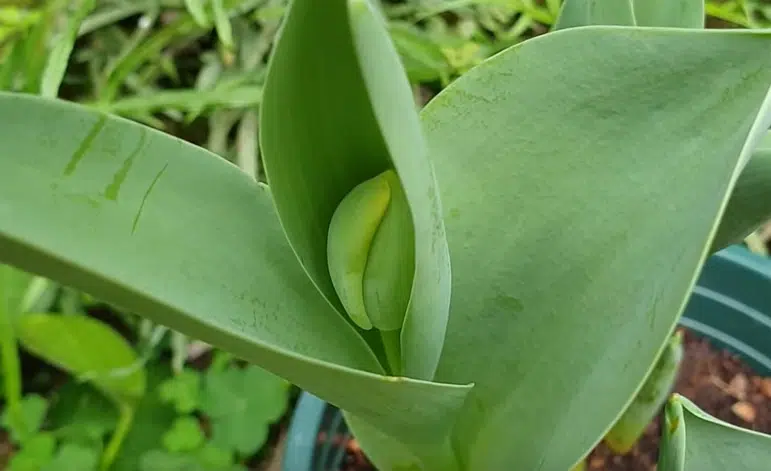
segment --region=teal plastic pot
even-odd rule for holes
[[[704,267],[679,324],[708,339],[714,346],[728,350],[738,355],[759,374],[771,377],[771,259],[754,254],[742,246],[732,246],[710,257]],[[341,447],[333,445],[330,440],[319,443],[318,437],[322,431],[328,437],[339,436],[345,438],[349,433],[339,410],[309,393],[302,393],[289,428],[283,462],[283,471],[339,471],[346,451]]]

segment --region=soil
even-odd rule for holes
[[[684,356],[674,390],[693,401],[700,407],[714,416],[741,427],[771,434],[771,379],[758,376],[736,356],[722,350],[714,348],[704,339],[684,329]],[[658,417],[648,427],[644,435],[627,455],[615,455],[603,443],[596,447],[587,459],[587,469],[594,471],[655,471],[658,457],[659,423]],[[335,445],[343,444],[346,450],[341,471],[376,471],[364,455],[355,440],[346,435],[335,435],[330,438]],[[323,431],[318,438],[322,444],[327,438]]]

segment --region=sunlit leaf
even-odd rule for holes
[[[93,318],[79,315],[27,314],[19,321],[17,335],[22,346],[36,355],[76,376],[89,380],[93,385],[115,401],[134,403],[145,393],[145,375],[143,366],[138,363],[137,355],[127,341],[107,325]]]

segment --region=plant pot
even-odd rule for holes
[[[716,347],[727,350],[740,356],[747,365],[760,375],[771,376],[771,288],[771,259],[757,255],[740,246],[732,246],[710,257],[705,264],[679,324],[696,334],[706,338]],[[339,436],[347,437],[348,431],[341,414],[337,409],[313,395],[303,392],[300,398],[289,428],[283,460],[283,471],[338,471],[345,455],[344,440],[340,444],[329,441],[320,444],[318,438],[323,431],[328,437]]]

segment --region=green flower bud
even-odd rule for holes
[[[674,384],[683,355],[682,336],[681,332],[677,331],[668,342],[639,392],[632,402],[611,429],[606,435],[604,441],[614,452],[623,454],[630,451],[665,402]]]
[[[414,271],[414,232],[409,206],[397,175],[393,170],[388,170],[354,187],[339,204],[330,222],[327,246],[328,262],[331,278],[336,291],[349,316],[360,328],[368,330],[374,327],[382,331],[393,331],[401,328],[409,301]]]

